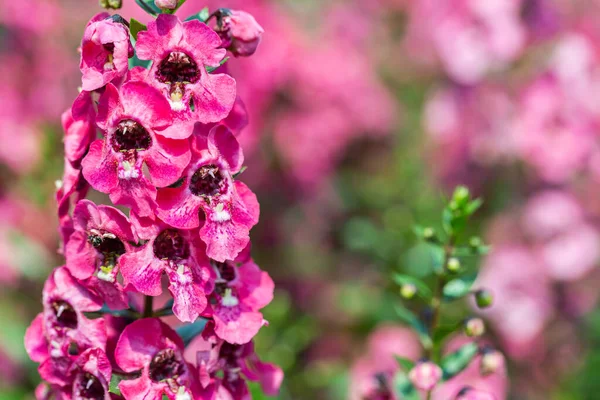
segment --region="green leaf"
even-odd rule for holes
[[[483,199],[478,198],[470,202],[469,203],[465,208],[465,213],[467,216],[471,216],[473,214],[480,208],[483,203]]]
[[[412,312],[400,304],[396,304],[394,307],[395,310],[400,319],[413,328],[418,334],[422,343],[423,347],[427,348],[431,348],[432,342],[427,329],[421,320]]]
[[[476,273],[472,273],[461,277],[453,279],[446,283],[443,288],[444,301],[451,301],[456,300],[468,294],[470,291],[476,279],[477,275]]]
[[[154,4],[154,0],[135,0],[138,5],[146,12],[151,15],[155,16],[161,13],[161,10]]]
[[[248,167],[246,166],[242,166],[242,168],[236,173],[232,176],[235,179],[245,171]]]
[[[413,368],[415,363],[411,360],[407,358],[395,355],[395,358],[398,363],[401,367],[404,372],[408,373]]]
[[[402,274],[393,274],[393,280],[399,285],[403,285],[410,284],[414,285],[417,289],[417,293],[423,297],[428,299],[432,297],[432,293],[430,288],[424,282],[417,278],[410,276]]]
[[[464,370],[478,353],[478,347],[476,343],[472,342],[461,347],[456,351],[442,358],[440,365],[443,371],[443,380],[448,380],[455,376]]]
[[[130,33],[133,38],[137,41],[138,34],[140,31],[144,31],[147,30],[147,26],[133,18],[131,18],[129,23],[130,25]]]
[[[112,393],[120,396],[121,394],[120,390],[118,386],[121,380],[123,380],[123,377],[117,374],[112,374],[111,380],[109,384],[109,393]]]
[[[194,20],[198,20],[205,23],[209,18],[210,16],[210,12],[208,7],[204,7],[199,13],[192,15],[185,20],[187,21]]]
[[[211,72],[212,72],[224,64],[229,60],[229,57],[225,57],[224,59],[220,61],[219,67],[216,67],[206,66],[206,71],[210,73]]]
[[[419,393],[413,385],[408,377],[408,374],[403,371],[399,371],[394,375],[393,382],[393,386],[400,399],[407,400],[421,400]]]
[[[452,325],[446,325],[438,326],[435,330],[434,334],[433,335],[433,342],[437,345],[444,341],[449,335],[455,332],[456,332],[460,325],[461,324],[456,324]]]
[[[200,318],[194,322],[190,324],[186,324],[178,327],[176,330],[179,335],[182,339],[186,347],[190,342],[196,337],[203,332],[204,329],[208,320],[203,318]]]

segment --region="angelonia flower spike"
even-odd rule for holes
[[[472,199],[467,187],[457,187],[444,209],[442,216],[442,231],[429,227],[414,227],[419,239],[427,244],[434,264],[430,274],[422,278],[396,273],[392,277],[398,285],[401,299],[395,306],[401,324],[380,327],[370,335],[368,352],[356,362],[351,373],[350,400],[408,399],[413,400],[505,400],[508,383],[503,355],[492,347],[485,336],[485,324],[482,318],[474,316],[456,320],[456,311],[449,316],[443,315],[447,304],[462,299],[470,299],[473,308],[484,309],[493,306],[493,294],[488,290],[479,286],[477,280],[478,271],[468,260],[486,253],[488,249],[478,237],[463,238],[464,232],[470,218],[482,204],[481,199]]]
[[[273,299],[274,282],[251,258],[249,231],[259,220],[259,203],[250,189],[236,178],[243,169],[244,156],[237,138],[243,125],[230,122],[248,120],[236,94],[236,82],[230,75],[213,72],[231,56],[248,56],[256,52],[263,30],[252,16],[242,11],[221,9],[211,15],[207,8],[183,20],[175,14],[184,1],[135,0],[152,18],[146,23],[105,12],[94,16],[85,28],[81,45],[81,93],[61,118],[65,132],[65,169],[56,194],[64,264],[53,271],[42,290],[43,309],[27,330],[24,344],[31,359],[38,363],[42,382],[36,391],[37,399],[72,400],[177,400],[250,399],[247,381],[258,382],[267,395],[276,395],[284,375],[278,366],[261,361],[254,350],[253,338],[267,322],[260,311]],[[113,205],[96,204],[85,197],[91,189],[108,194]],[[107,10],[120,8],[121,1],[100,1]],[[184,357],[184,350],[193,340],[198,354]],[[153,300],[160,295],[165,305],[157,308]]]

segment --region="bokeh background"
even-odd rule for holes
[[[365,352],[367,336],[382,322],[397,321],[393,308],[399,290],[389,277],[395,270],[425,277],[432,266],[427,251],[415,238],[411,227],[417,222],[436,226],[445,196],[455,184],[466,184],[486,202],[468,229],[492,244],[494,250],[481,261],[481,284],[493,289],[497,303],[484,315],[490,326],[490,340],[506,353],[511,380],[510,399],[600,399],[600,311],[596,308],[600,286],[600,29],[600,0],[188,0],[178,13],[186,17],[206,6],[244,9],[254,15],[267,33],[253,58],[230,60],[227,65],[249,110],[250,124],[241,136],[249,168],[241,178],[257,193],[261,206],[261,221],[252,234],[255,258],[277,283],[275,300],[264,312],[271,325],[257,336],[257,349],[266,360],[279,363],[287,373],[280,399],[347,399],[352,363]],[[96,0],[1,0],[0,13],[0,400],[29,399],[39,379],[34,364],[28,360],[21,341],[27,326],[39,310],[42,284],[52,267],[60,264],[54,197],[55,181],[63,175],[61,115],[71,104],[80,83],[77,47],[87,19],[101,10]],[[145,19],[132,0],[124,0],[123,17]],[[473,311],[468,303],[450,306],[450,317]]]

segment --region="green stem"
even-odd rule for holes
[[[142,318],[147,318],[152,317],[153,313],[153,297],[151,296],[145,296],[144,304],[144,308]]]

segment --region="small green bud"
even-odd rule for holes
[[[469,318],[465,323],[464,327],[464,331],[467,336],[472,337],[478,337],[482,336],[485,332],[485,324],[481,318]]]
[[[417,289],[415,285],[410,283],[406,283],[408,284],[403,284],[400,289],[400,293],[403,298],[408,299],[412,299],[417,292]]]
[[[482,242],[481,238],[474,236],[469,239],[469,246],[476,249],[482,246],[483,244],[483,240]]]
[[[100,6],[106,9],[120,9],[122,6],[122,0],[100,0]]]
[[[460,262],[457,258],[453,257],[452,257],[448,260],[447,265],[447,270],[454,273],[459,271],[461,267],[461,263]]]
[[[486,308],[490,307],[493,303],[493,297],[490,291],[485,289],[482,289],[475,292],[475,297],[476,303],[479,308]]]
[[[455,190],[453,195],[453,199],[452,200],[458,204],[456,205],[463,205],[467,203],[469,201],[470,197],[470,193],[468,188],[464,186],[458,186]]]

